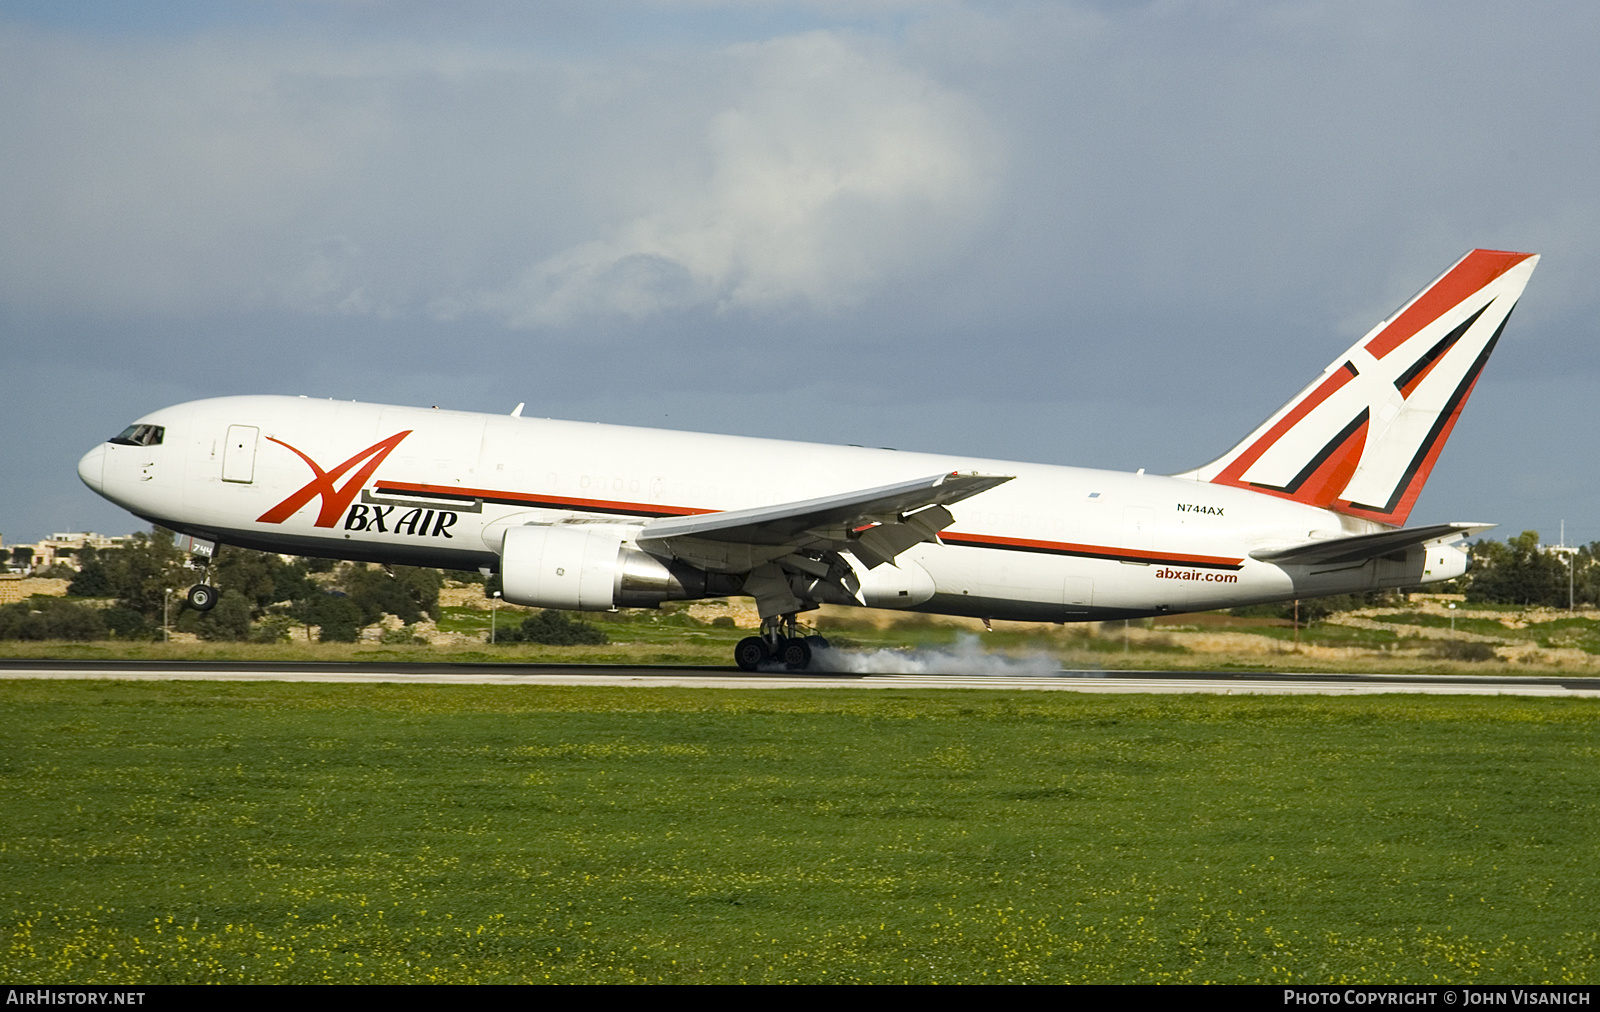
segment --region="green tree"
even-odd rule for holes
[[[380,620],[384,614],[394,615],[406,624],[413,624],[436,611],[443,578],[440,570],[411,567],[393,567],[389,570],[351,563],[339,570],[337,584],[361,610],[363,626]]]
[[[310,560],[298,558],[274,571],[274,581],[273,600],[277,602],[297,602],[321,596],[324,592],[323,588],[311,578]]]
[[[1505,542],[1481,541],[1471,545],[1473,567],[1466,595],[1469,602],[1530,605],[1563,606],[1567,603],[1567,564],[1558,554],[1540,550],[1538,531],[1525,531]]]
[[[67,594],[72,597],[105,598],[118,596],[117,590],[107,569],[106,563],[96,557],[85,561],[82,567],[67,587]]]
[[[278,555],[262,552],[228,547],[218,551],[207,571],[207,581],[217,587],[224,595],[230,591],[240,594],[246,599],[252,615],[259,615],[268,607],[284,598],[279,596],[278,572],[288,568]]]
[[[172,544],[171,533],[157,526],[149,533],[136,533],[129,544],[121,548],[98,553],[97,558],[105,564],[104,575],[120,605],[138,613],[149,625],[160,626],[167,589],[173,590],[173,615],[182,606],[184,593],[196,580],[194,571],[188,568],[183,553]]]
[[[1581,548],[1573,560],[1574,569],[1573,573],[1574,595],[1577,603],[1593,606],[1600,605],[1600,540]]]
[[[242,592],[234,589],[221,590],[218,602],[213,609],[200,615],[195,625],[195,632],[203,639],[211,641],[243,641],[250,637],[252,618],[251,600]]]
[[[312,612],[314,624],[321,626],[319,640],[323,642],[357,642],[363,623],[361,608],[346,596],[325,595],[316,604]]]

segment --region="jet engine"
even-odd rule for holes
[[[557,524],[516,526],[505,530],[501,556],[502,592],[505,601],[522,605],[559,609],[601,611],[619,607],[655,607],[663,601],[693,599],[739,592],[734,578],[708,573],[677,561],[665,561],[629,546],[629,531],[613,525]]]
[[[1398,554],[1381,557],[1376,561],[1378,587],[1393,588],[1446,581],[1464,575],[1470,567],[1471,559],[1463,541],[1455,539],[1449,542],[1437,541],[1409,548],[1403,557]]]

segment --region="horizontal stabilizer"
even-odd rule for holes
[[[811,533],[833,529],[848,529],[861,524],[892,519],[910,511],[957,502],[1011,480],[1011,476],[953,472],[869,489],[796,502],[691,516],[656,519],[644,525],[637,538],[642,543],[689,537],[710,541],[758,545],[781,545],[799,542]]]
[[[1496,525],[1460,522],[1388,531],[1372,534],[1316,541],[1287,548],[1251,553],[1251,557],[1261,561],[1282,565],[1314,565],[1349,564],[1404,551],[1414,546],[1470,536],[1491,528]]]

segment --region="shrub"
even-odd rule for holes
[[[256,624],[252,629],[249,637],[251,642],[262,643],[279,643],[288,642],[290,638],[289,631],[295,623],[290,617],[283,615],[269,615]]]
[[[64,640],[85,641],[106,638],[106,623],[99,608],[62,600],[33,603],[20,603],[0,608],[0,639],[43,640],[59,639]]]
[[[609,642],[609,637],[601,630],[590,624],[572,619],[560,611],[544,610],[526,618],[518,629],[509,630],[497,638],[502,642],[528,642],[549,645],[603,645]]]
[[[110,635],[117,639],[136,640],[148,640],[159,637],[160,628],[146,621],[141,613],[124,605],[116,605],[102,611],[103,619]]]
[[[1481,641],[1444,640],[1435,649],[1435,655],[1444,659],[1473,662],[1480,662],[1500,659],[1492,645]]]
[[[404,626],[395,629],[385,630],[380,636],[380,643],[387,645],[425,645],[428,641],[422,637],[415,634],[412,626]]]

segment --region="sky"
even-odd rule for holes
[[[1541,253],[1544,257],[1415,509],[1412,522],[1483,521],[1583,543],[1600,540],[1600,343],[1595,322],[1600,295],[1600,76],[1592,71],[1600,5],[1578,2],[1008,2],[621,0],[614,2],[16,2],[0,0],[0,446],[0,532],[8,545],[71,529],[125,534],[139,523],[78,483],[77,457],[146,412],[184,400],[249,392],[316,396],[544,416],[1166,473],[1188,470],[1225,452],[1409,296],[1474,246]]]

